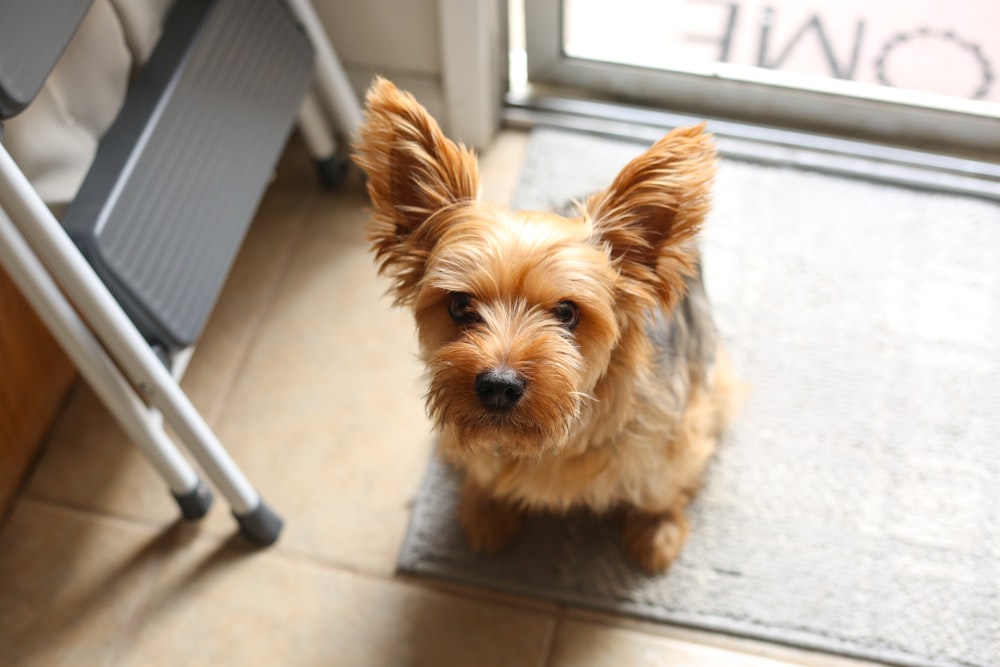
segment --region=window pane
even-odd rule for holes
[[[766,69],[782,74],[815,76],[940,94],[966,99],[1000,102],[1000,85],[996,84],[994,64],[1000,62],[1000,40],[995,35],[1000,22],[1000,3],[992,0],[839,0],[835,2],[805,2],[793,0],[564,0],[563,45],[566,56],[646,67],[708,74],[718,69],[717,63]]]

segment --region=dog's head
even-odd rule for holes
[[[452,431],[461,447],[470,451],[487,448],[507,456],[531,456],[557,448],[566,441],[599,382],[618,371],[611,362],[627,343],[629,331],[641,331],[651,309],[675,305],[696,262],[693,240],[706,212],[715,159],[713,144],[701,127],[676,129],[626,166],[608,189],[590,197],[573,218],[548,213],[513,211],[480,200],[478,166],[473,152],[446,139],[436,123],[412,97],[379,78],[368,93],[366,119],[356,151],[356,161],[366,171],[373,208],[369,237],[381,272],[389,277],[396,303],[413,308],[429,382],[427,409],[439,428]]]

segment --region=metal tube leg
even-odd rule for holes
[[[0,208],[0,263],[26,298],[129,437],[140,449],[163,477],[186,519],[202,518],[207,512],[213,498],[209,490],[162,430],[157,428],[155,416],[138,397],[74,310],[4,211]]]
[[[304,99],[298,114],[298,128],[309,152],[315,163],[320,181],[325,188],[333,188],[345,179],[349,167],[347,155],[338,150],[337,142],[321,107],[314,93],[310,91]]]
[[[298,127],[312,158],[318,161],[328,159],[336,153],[337,143],[324,115],[314,92],[310,91],[305,97],[298,113]]]
[[[77,249],[5,149],[0,145],[0,202],[83,315],[97,336],[150,403],[159,409],[212,481],[231,505],[243,533],[248,539],[261,544],[270,544],[277,539],[283,522],[262,500],[165,367],[159,360],[109,291]]]
[[[318,88],[323,100],[334,115],[341,130],[352,142],[358,139],[358,134],[362,121],[362,110],[350,82],[330,42],[326,32],[312,5],[309,0],[287,0],[287,3],[306,32],[316,52],[317,60],[317,68],[316,79]]]

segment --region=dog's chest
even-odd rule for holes
[[[608,445],[572,447],[566,451],[580,451],[575,454],[552,455],[537,459],[506,459],[487,454],[477,454],[466,460],[464,466],[475,481],[495,495],[508,498],[528,507],[561,511],[579,505],[601,512],[621,503],[646,507],[668,504],[684,481],[675,478],[674,439],[667,434],[676,429],[670,428],[656,433],[624,431]]]

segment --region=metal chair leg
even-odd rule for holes
[[[308,36],[316,52],[316,84],[322,100],[333,114],[342,133],[352,142],[358,139],[358,134],[362,121],[362,110],[349,80],[332,46],[324,28],[309,0],[285,0]]]
[[[331,129],[320,104],[314,93],[310,91],[304,99],[298,115],[298,128],[317,169],[320,182],[326,188],[331,189],[343,182],[347,175],[349,166],[349,159],[345,151],[339,150],[337,141]]]
[[[207,514],[213,495],[156,422],[156,418],[139,398],[69,303],[4,211],[0,209],[0,263],[99,397],[122,427],[126,434],[140,449],[165,480],[186,519],[198,519]]]
[[[231,506],[243,534],[257,544],[272,544],[280,534],[282,521],[264,502],[155,354],[102,282],[77,249],[5,149],[0,146],[0,203],[83,316],[97,337],[150,404],[159,410]]]

